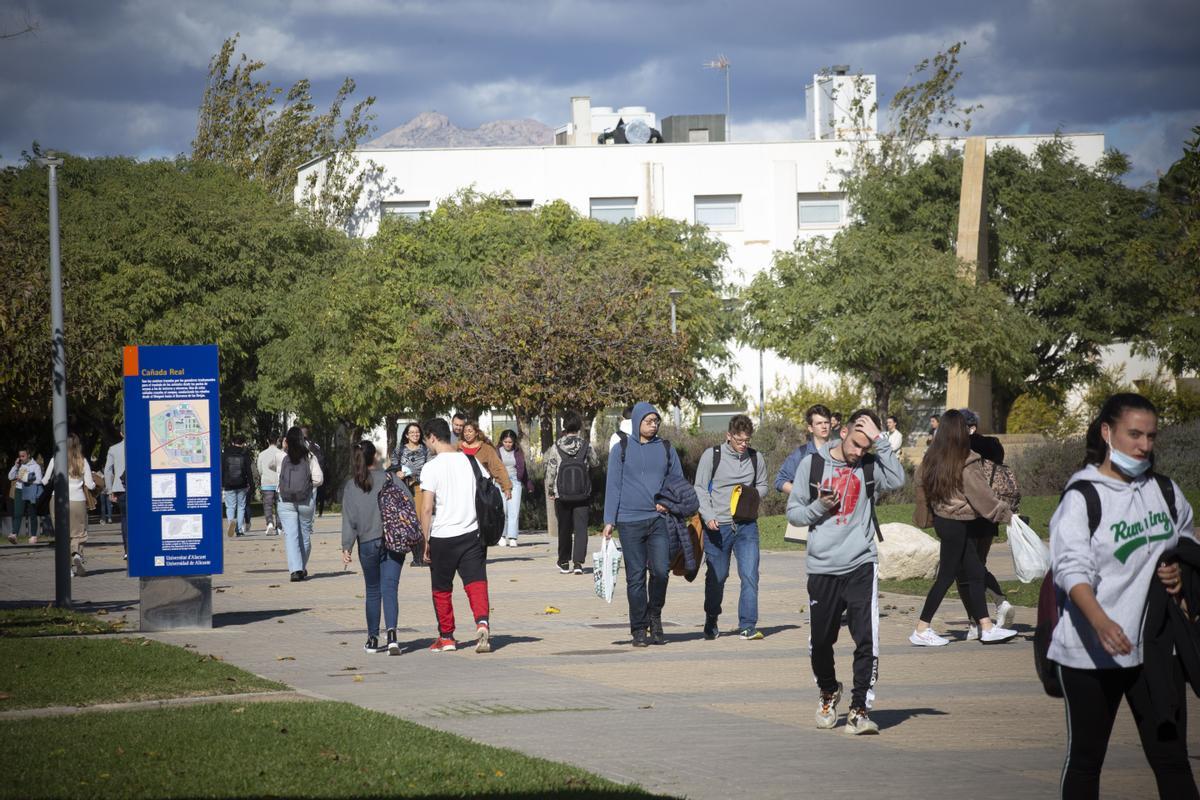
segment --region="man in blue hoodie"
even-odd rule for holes
[[[669,443],[657,436],[661,416],[649,402],[639,402],[634,406],[631,418],[633,435],[625,436],[609,452],[604,513],[604,537],[611,538],[614,526],[619,528],[626,575],[630,622],[634,648],[665,643],[661,620],[669,574],[669,540],[665,517],[667,509],[656,502],[655,498],[669,474],[683,479],[681,466]]]

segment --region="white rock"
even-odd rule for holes
[[[914,578],[934,578],[938,568],[940,546],[938,541],[920,529],[904,523],[888,523],[881,525],[884,540],[877,543],[879,558],[879,578],[900,580]]]

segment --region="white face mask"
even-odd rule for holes
[[[1113,447],[1109,438],[1106,442],[1109,448],[1110,460],[1114,468],[1131,478],[1136,478],[1142,475],[1150,468],[1151,464],[1149,459],[1136,458],[1120,451]]]

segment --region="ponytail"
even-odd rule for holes
[[[370,492],[372,488],[372,483],[370,475],[370,471],[374,464],[376,453],[375,445],[367,440],[361,440],[353,446],[352,466],[353,482],[364,492]]]

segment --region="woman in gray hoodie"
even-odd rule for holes
[[[1050,524],[1052,570],[1062,609],[1047,655],[1057,664],[1067,710],[1068,752],[1061,783],[1062,798],[1098,798],[1101,767],[1122,695],[1129,704],[1161,797],[1178,800],[1200,797],[1189,765],[1186,742],[1186,700],[1182,668],[1174,661],[1173,689],[1177,699],[1175,725],[1156,725],[1143,662],[1143,628],[1150,582],[1158,579],[1177,600],[1182,586],[1179,564],[1166,564],[1161,557],[1183,537],[1195,540],[1192,510],[1179,487],[1172,482],[1174,515],[1153,470],[1153,450],[1157,429],[1157,410],[1144,396],[1125,392],[1109,398],[1088,431],[1086,466],[1072,477]],[[1102,513],[1094,531],[1089,521],[1087,494],[1094,492]]]

